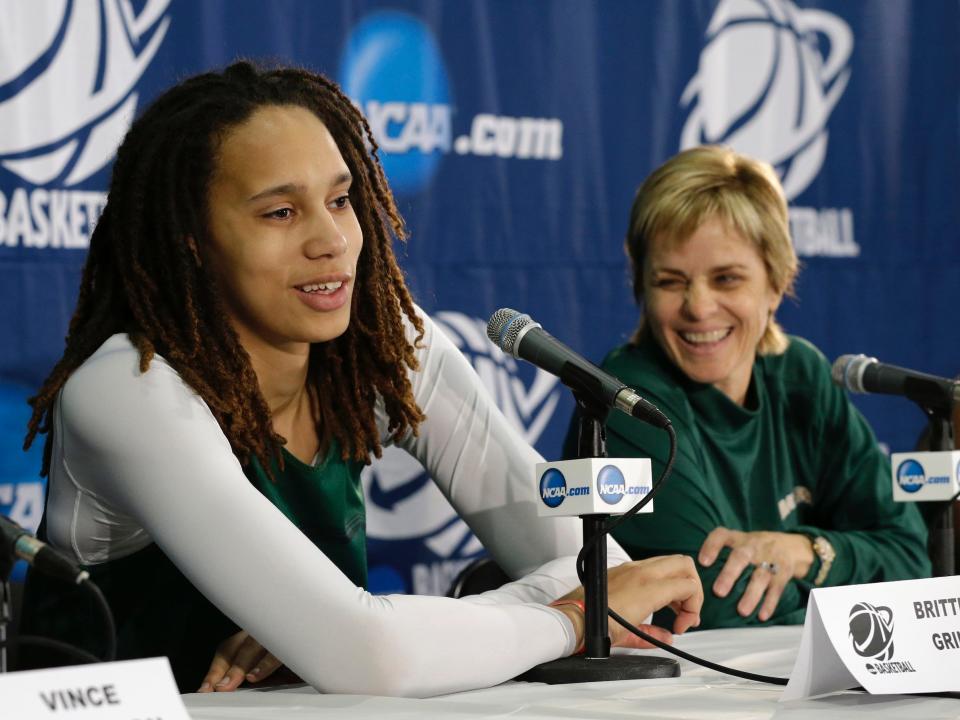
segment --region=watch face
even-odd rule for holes
[[[821,566],[816,578],[813,585],[819,586],[824,583],[831,567],[832,563],[835,558],[835,552],[831,543],[825,538],[821,536],[815,539],[813,545],[814,550],[821,562]]]
[[[823,537],[817,537],[814,543],[814,550],[823,562],[831,562],[835,557],[835,552],[831,543]]]

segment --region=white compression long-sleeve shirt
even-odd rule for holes
[[[47,517],[49,539],[87,565],[124,557],[155,541],[191,582],[220,609],[314,687],[327,692],[425,696],[493,685],[541,662],[571,653],[574,645],[573,627],[564,615],[543,605],[577,585],[573,558],[581,544],[578,520],[537,518],[532,468],[541,457],[510,427],[459,350],[422,312],[426,329],[423,345],[417,352],[420,368],[411,374],[416,401],[426,415],[418,436],[407,435],[396,442],[423,463],[448,499],[498,561],[517,581],[477,597],[462,599],[401,595],[375,596],[352,584],[337,567],[247,480],[222,431],[206,405],[161,357],[155,358],[147,373],[139,373],[139,354],[124,334],[111,337],[70,377],[56,404]],[[611,540],[607,549],[611,566],[627,560],[624,551]],[[379,405],[376,418],[386,441],[387,417]]]

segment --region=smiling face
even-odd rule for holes
[[[357,263],[363,242],[361,229],[349,198],[351,174],[330,132],[312,112],[296,105],[263,106],[225,136],[218,149],[217,163],[208,194],[210,241],[203,249],[203,262],[211,265],[229,317],[245,349],[252,354],[264,346],[307,353],[310,344],[330,340],[344,333],[348,327]]]
[[[662,237],[653,238],[645,264],[644,297],[647,322],[652,333],[673,363],[694,381],[713,385],[736,403],[744,404],[759,341],[782,297],[771,286],[765,266],[754,245],[716,218],[703,223],[688,239],[675,243],[665,242]]]

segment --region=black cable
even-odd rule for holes
[[[677,448],[677,439],[675,431],[671,424],[667,424],[664,429],[668,434],[670,438],[670,448],[667,462],[661,475],[657,482],[652,486],[651,491],[634,506],[620,517],[614,518],[608,521],[604,529],[604,533],[609,533],[621,524],[638,513],[642,508],[652,501],[653,497],[659,490],[667,478],[672,472],[676,458]]]
[[[677,656],[710,669],[726,674],[749,680],[782,686],[788,684],[788,678],[763,675],[739,670],[702,659],[668,644],[644,632],[632,624],[613,610],[608,608],[608,615],[625,628],[639,637],[661,649],[665,650]]]
[[[109,662],[116,659],[116,651],[117,647],[116,636],[116,627],[112,612],[100,588],[88,577],[81,582],[81,586],[84,587],[93,594],[97,601],[97,606],[100,611],[104,624],[106,643],[106,651],[103,660]]]
[[[677,447],[676,433],[670,423],[664,428],[670,436],[670,449],[667,462],[661,475],[648,494],[623,515],[607,522],[602,529],[586,542],[577,557],[577,573],[581,584],[585,586],[585,559],[588,552],[598,542],[604,539],[611,531],[636,514],[652,500],[672,471],[676,457]],[[651,644],[674,655],[712,670],[744,679],[782,686],[788,684],[788,679],[743,671],[702,659],[672,646],[640,630],[613,610],[607,607],[608,616],[632,633]]]
[[[20,646],[32,646],[56,650],[73,659],[79,660],[81,664],[91,664],[101,662],[100,658],[83,649],[62,641],[33,635],[20,635],[0,643],[0,649],[13,648]]]
[[[56,650],[82,663],[90,663],[109,662],[115,660],[117,647],[115,622],[109,606],[101,590],[89,577],[85,577],[79,584],[96,598],[96,605],[102,617],[105,633],[106,651],[102,659],[88,651],[65,642],[51,638],[29,635],[22,635],[0,642],[0,649],[11,648],[21,645],[27,645]]]
[[[594,545],[622,523],[634,516],[653,499],[671,472],[676,459],[677,445],[676,433],[671,424],[667,424],[664,429],[670,435],[670,449],[667,462],[660,477],[643,498],[620,517],[608,521],[601,532],[596,534],[586,542],[577,557],[577,574],[581,584],[585,585],[585,557]]]

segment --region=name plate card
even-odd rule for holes
[[[190,720],[174,680],[168,659],[163,657],[0,674],[0,694],[3,717],[21,720]]]
[[[960,689],[960,577],[934,578],[815,589],[811,592],[797,659],[781,701],[793,700],[861,686],[871,694],[895,694],[956,691]]]

